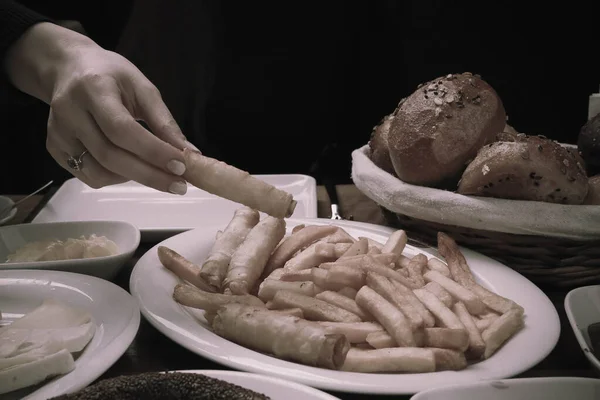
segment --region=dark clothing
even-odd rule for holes
[[[512,124],[521,132],[544,135],[565,142],[575,143],[580,128],[586,120],[588,96],[599,89],[600,68],[591,54],[597,46],[595,22],[599,6],[596,2],[526,8],[528,4],[516,1],[494,2],[453,2],[441,0],[385,1],[345,1],[341,0],[293,2],[279,1],[140,0],[136,2],[120,41],[115,42],[116,33],[102,36],[99,22],[86,22],[76,15],[63,12],[59,18],[79,19],[93,39],[110,37],[115,49],[135,63],[161,91],[164,99],[187,136],[207,154],[254,173],[308,173],[320,178],[325,170],[339,181],[350,181],[350,151],[367,143],[373,126],[420,83],[444,74],[468,71],[479,74],[494,87],[501,97]],[[106,31],[122,31],[122,24],[113,25],[100,18]],[[130,8],[120,1],[112,13],[121,16]],[[324,165],[322,155],[326,146],[333,150]],[[51,10],[55,2],[50,2],[43,6]]]

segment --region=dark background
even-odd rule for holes
[[[133,3],[126,1],[95,2],[93,7],[65,2],[21,1],[55,19],[78,19],[93,39],[106,48],[119,51],[131,59],[158,86],[185,134],[207,154],[254,173],[307,173],[320,180],[326,175],[341,183],[350,181],[350,152],[367,142],[373,126],[420,83],[444,74],[468,71],[479,74],[498,91],[510,118],[509,122],[520,132],[542,134],[562,142],[575,143],[580,127],[586,122],[588,97],[600,86],[600,63],[598,59],[598,2],[575,2],[537,5],[514,1],[490,2],[425,0],[403,1],[236,1],[146,0],[145,9],[130,28],[129,40],[120,44],[119,39],[127,23]],[[10,106],[1,116],[2,171],[13,171],[2,175],[2,192],[28,192],[52,177],[58,180],[68,177],[44,151],[47,105]],[[210,76],[210,84],[199,84],[199,75]]]

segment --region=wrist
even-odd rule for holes
[[[66,64],[76,56],[76,52],[82,47],[91,46],[97,46],[92,40],[85,36],[52,23],[43,22],[34,25],[30,28],[11,46],[6,55],[4,66],[10,81],[20,90],[49,104],[51,100],[57,82]]]

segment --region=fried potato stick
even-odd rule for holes
[[[361,322],[351,323],[339,322],[319,321],[318,324],[325,327],[328,333],[336,333],[345,335],[351,343],[364,343],[369,334],[375,332],[385,332],[383,327],[379,324],[374,322]]]
[[[334,291],[324,291],[313,296],[320,300],[325,301],[338,307],[342,308],[355,314],[360,317],[364,321],[372,321],[375,319],[370,314],[366,312],[358,306],[354,300]]]
[[[477,315],[484,313],[486,309],[486,305],[477,296],[467,289],[449,278],[436,271],[428,271],[423,276],[427,282],[436,282],[441,286],[458,301],[462,302],[469,312],[470,314]]]
[[[366,238],[362,238],[353,243],[339,258],[339,260],[343,260],[343,259],[355,256],[362,255],[366,254],[368,250],[368,242]]]
[[[424,322],[421,315],[410,301],[398,291],[395,285],[387,278],[374,272],[369,272],[367,275],[366,282],[368,286],[398,308],[406,316],[410,322],[413,330],[424,326]]]
[[[429,310],[434,316],[438,318],[444,327],[452,329],[460,329],[464,330],[465,328],[456,315],[447,307],[432,293],[424,289],[415,289],[413,291],[416,296]]]
[[[483,356],[486,346],[479,330],[477,327],[473,318],[463,303],[457,301],[452,308],[454,312],[463,324],[469,336],[469,344],[467,352],[468,358],[478,360]]]
[[[446,307],[451,308],[455,302],[455,301],[451,294],[445,289],[440,285],[437,282],[431,281],[424,286],[424,288],[437,296],[442,302]]]
[[[350,322],[361,322],[361,318],[355,314],[322,300],[317,299],[313,297],[285,290],[278,290],[272,300],[272,309],[301,308],[306,319],[315,321]]]
[[[204,281],[200,276],[201,267],[193,263],[175,251],[165,246],[159,246],[157,250],[159,259],[163,266],[169,270],[181,279],[186,281],[198,288],[204,291],[211,292],[216,292],[215,288]]]
[[[216,289],[219,290],[226,275],[231,258],[236,249],[239,247],[253,227],[259,222],[260,217],[258,211],[245,207],[235,210],[233,217],[225,229],[216,239],[206,259],[203,263],[200,272],[200,276],[208,283]]]
[[[382,253],[393,253],[401,255],[407,243],[408,238],[406,232],[403,230],[395,230],[389,237],[384,245],[381,250]]]
[[[327,243],[315,242],[290,259],[284,264],[283,269],[290,270],[300,270],[309,269],[313,267],[316,267],[325,262],[333,261],[337,260],[339,256],[337,255],[336,248],[337,245],[332,243]],[[350,247],[353,245],[345,244],[340,244]]]
[[[282,268],[287,261],[296,253],[300,250],[307,247],[314,242],[319,240],[335,232],[338,228],[332,225],[309,225],[285,238],[279,245],[271,255],[264,270],[264,276],[268,275],[277,268]]]
[[[394,348],[388,348],[369,350],[351,348],[348,352],[344,363],[340,369],[344,371],[369,373],[374,372],[396,372],[419,373],[434,372],[436,365],[434,353],[431,349],[427,349],[414,347],[398,347]]]
[[[315,284],[311,281],[307,281],[301,282],[302,281],[291,282],[272,280],[265,280],[259,285],[258,296],[262,301],[267,301],[272,300],[278,290],[286,290],[314,297],[319,291]]]
[[[379,294],[368,286],[364,286],[358,292],[355,300],[358,305],[372,315],[396,341],[400,345],[404,347],[414,347],[416,344],[409,321],[401,311]]]
[[[229,200],[239,203],[277,218],[291,217],[295,209],[296,203],[291,194],[285,191],[278,189],[262,180],[255,177],[246,172],[213,158],[207,157],[195,151],[186,148],[183,153],[186,170],[183,176],[188,182],[200,189]]]
[[[176,302],[185,306],[204,310],[209,313],[217,311],[221,306],[228,304],[237,303],[266,308],[265,304],[257,297],[250,295],[229,295],[218,293],[211,293],[200,290],[190,285],[184,284],[179,284],[174,287],[173,297]]]
[[[482,333],[482,337],[486,345],[484,357],[486,359],[492,356],[502,345],[522,328],[524,324],[522,313],[521,313],[516,309],[511,309],[502,315],[497,319]]]

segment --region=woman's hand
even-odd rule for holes
[[[103,49],[85,36],[49,23],[40,23],[29,29],[13,46],[7,55],[6,68],[13,83],[21,90],[37,97],[50,105],[46,146],[53,158],[63,167],[90,186],[96,188],[131,180],[159,190],[179,194],[186,193],[187,183],[180,177],[185,171],[181,149],[185,147],[194,148],[185,138],[163,101],[158,90],[134,65],[120,55]],[[77,160],[84,151],[79,170],[71,158]],[[145,122],[152,132],[145,129],[137,120]]]

